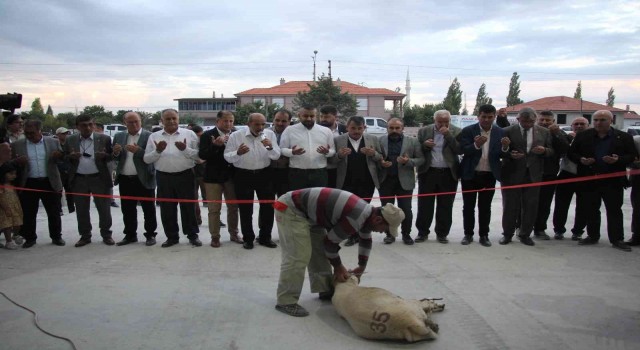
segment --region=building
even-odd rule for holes
[[[537,111],[550,110],[556,115],[556,123],[560,125],[570,125],[575,118],[580,117],[585,117],[591,124],[591,117],[594,112],[598,110],[610,110],[614,116],[614,125],[618,128],[622,129],[639,121],[640,117],[634,112],[629,110],[628,104],[626,110],[605,105],[565,96],[554,96],[539,99],[508,107],[506,107],[508,117],[515,117],[522,108],[529,107]]]
[[[343,93],[347,92],[355,97],[358,104],[358,115],[364,116],[381,117],[388,120],[391,114],[385,111],[385,101],[393,101],[394,107],[402,108],[402,101],[405,95],[385,88],[370,88],[337,79],[334,83],[340,87]],[[249,104],[257,101],[261,101],[266,104],[276,104],[289,110],[293,110],[293,101],[298,92],[310,91],[309,84],[314,84],[314,81],[296,81],[286,82],[281,78],[280,84],[269,88],[254,88],[235,94],[239,100],[239,105]]]
[[[238,99],[234,97],[228,98],[221,97],[217,99],[214,91],[211,98],[182,98],[174,99],[174,101],[178,101],[178,106],[179,116],[182,117],[189,115],[204,119],[203,120],[203,125],[205,126],[214,125],[217,113],[221,110],[226,110],[235,111],[237,105]]]

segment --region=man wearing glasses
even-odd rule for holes
[[[628,181],[626,177],[626,167],[633,162],[638,155],[634,145],[633,138],[628,134],[612,128],[613,116],[611,112],[606,110],[598,110],[593,115],[593,129],[589,129],[577,134],[570,148],[569,158],[577,164],[577,173],[580,177],[622,172],[621,176],[593,180],[580,183],[580,190],[583,194],[585,214],[587,218],[587,237],[579,241],[579,245],[590,245],[597,244],[600,237],[600,219],[599,210],[602,202],[605,202],[607,221],[607,230],[610,242],[614,248],[626,251],[631,251],[630,247],[623,242],[624,235],[622,206],[623,202],[624,188],[628,186]]]

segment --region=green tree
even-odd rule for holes
[[[356,115],[358,105],[354,96],[346,92],[342,93],[340,87],[334,84],[331,78],[322,75],[317,81],[308,85],[310,90],[306,92],[298,92],[293,102],[293,110],[297,111],[303,106],[310,106],[316,108],[326,105],[332,105],[336,107],[340,116],[344,119]]]
[[[574,94],[573,98],[578,99],[582,99],[582,93],[581,81],[579,81],[577,85],[576,90]]]
[[[466,106],[467,105],[465,105],[461,113],[461,115],[468,115],[468,110]]]
[[[476,100],[476,103],[473,111],[473,115],[478,115],[479,113],[479,107],[483,105],[490,104],[492,104],[492,99],[488,97],[488,95],[486,91],[486,84],[484,83],[483,82],[479,89]]]
[[[525,102],[518,97],[521,91],[520,88],[519,75],[515,71],[511,78],[508,95],[506,100],[507,102],[507,106],[513,106]]]
[[[235,117],[234,124],[241,125],[247,125],[248,116],[253,113],[259,113],[264,114],[268,121],[272,121],[276,111],[280,109],[280,106],[277,104],[269,104],[265,107],[262,101],[258,100],[251,103],[242,105],[237,107],[234,115]]]
[[[28,115],[32,118],[36,118],[42,120],[40,121],[44,120],[45,113],[40,99],[38,96],[32,103],[31,105],[31,109]]]
[[[81,114],[88,115],[94,118],[95,123],[110,124],[113,122],[114,118],[113,112],[105,110],[104,106],[98,105],[93,105],[91,106],[87,106],[82,110]]]
[[[54,116],[54,114],[52,109],[50,105],[49,104],[47,110],[45,114],[47,115]]]
[[[180,115],[179,123],[182,124],[202,124],[202,118],[201,118],[195,114],[189,113],[186,114],[181,116]]]
[[[160,124],[161,116],[161,111],[156,111],[158,112],[145,114],[145,118],[143,120],[143,127],[150,129],[154,126]]]
[[[66,126],[66,122],[62,120],[58,119],[51,114],[46,114],[42,123],[42,131],[54,133],[56,129],[62,126]]]
[[[608,93],[608,95],[606,101],[606,105],[613,108],[615,100],[616,97],[614,93],[614,89],[615,88],[611,87]]]
[[[446,96],[442,103],[445,109],[449,111],[453,115],[459,115],[462,102],[462,90],[460,90],[460,84],[458,81],[457,76],[452,82],[449,88]]]
[[[116,123],[120,123],[124,124],[124,115],[128,112],[130,112],[127,110],[119,110],[115,113],[114,118],[114,120]],[[138,113],[140,113],[139,111]]]
[[[60,125],[70,129],[75,129],[75,119],[76,117],[74,113],[70,112],[65,112],[67,113],[61,113],[57,114],[56,119],[59,121]]]

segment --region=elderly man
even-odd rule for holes
[[[496,121],[496,125],[500,127],[501,128],[505,128],[511,125],[511,124],[508,119],[507,115],[506,108],[500,108],[497,113]]]
[[[593,128],[583,131],[576,135],[569,152],[569,158],[578,165],[576,173],[580,176],[589,176],[613,173],[624,173],[617,177],[584,181],[579,184],[584,200],[584,212],[587,218],[587,237],[579,241],[579,245],[590,245],[598,243],[600,236],[600,228],[601,218],[598,212],[602,202],[605,203],[607,222],[607,231],[610,242],[614,248],[626,251],[632,250],[624,241],[623,214],[622,210],[624,189],[629,184],[626,175],[626,167],[632,163],[638,156],[633,139],[629,134],[612,128],[613,114],[607,110],[599,110],[592,115]]]
[[[164,129],[154,133],[149,137],[143,158],[145,163],[154,164],[156,171],[156,177],[158,190],[157,194],[160,199],[160,208],[161,220],[167,239],[162,245],[163,249],[179,243],[179,230],[177,213],[178,201],[179,203],[183,234],[187,236],[192,245],[198,247],[203,245],[198,236],[199,230],[197,223],[194,204],[195,196],[194,186],[195,180],[193,168],[198,157],[198,138],[193,131],[179,127],[179,115],[175,109],[166,109],[161,112],[161,119]]]
[[[544,168],[544,158],[553,156],[552,139],[548,130],[538,125],[534,125],[537,117],[536,111],[527,107],[520,111],[517,119],[518,123],[504,129],[504,136],[501,141],[503,146],[501,156],[503,160],[501,173],[502,179],[502,187],[524,185],[541,181]],[[502,246],[510,243],[515,232],[518,219],[520,219],[520,227],[518,237],[523,244],[530,246],[536,245],[530,237],[533,230],[534,223],[537,215],[540,186],[529,187],[505,188],[501,189],[503,200],[503,216],[502,220],[503,236],[499,242]]]
[[[281,150],[283,155],[287,156],[290,160],[289,167],[289,181],[290,189],[296,189],[312,187],[323,187],[328,185],[327,160],[335,155],[335,150],[333,138],[333,133],[327,128],[315,124],[316,112],[315,108],[310,106],[303,106],[298,112],[298,116],[300,123],[286,128],[281,139]]]
[[[351,275],[342,263],[339,254],[339,243],[352,235],[359,235],[358,267],[350,272],[360,276],[365,271],[372,245],[371,231],[388,232],[395,236],[399,225],[404,218],[403,211],[389,203],[383,207],[374,207],[352,193],[332,188],[309,188],[289,192],[279,198],[274,205],[276,212],[276,218],[282,246],[282,261],[278,286],[276,310],[297,317],[307,316],[308,312],[298,303],[304,282],[305,268],[309,273],[311,292],[319,294],[321,300],[330,300],[333,294],[332,281],[343,282]],[[334,269],[332,279],[331,265]]]
[[[141,118],[137,112],[128,112],[122,117],[127,128],[127,132],[118,132],[114,137],[113,157],[117,161],[116,176],[116,184],[120,186],[120,196],[148,198],[148,200],[136,200],[121,198],[121,209],[123,216],[125,237],[116,245],[121,246],[131,243],[138,242],[137,233],[138,224],[137,213],[137,203],[140,202],[144,216],[144,227],[147,247],[156,244],[156,234],[157,223],[155,205],[155,196],[156,178],[154,165],[144,162],[145,149],[151,133],[142,129]]]
[[[338,111],[336,107],[332,105],[327,105],[320,107],[320,120],[319,124],[330,129],[333,135],[334,139],[339,136],[347,133],[347,129],[345,125],[338,123],[337,119]],[[327,165],[328,183],[328,187],[337,188],[337,166],[336,158],[334,157],[328,159]]]
[[[458,183],[458,172],[460,148],[456,138],[462,129],[450,124],[451,116],[448,110],[439,110],[434,113],[434,123],[420,129],[418,133],[418,140],[422,146],[425,162],[418,169],[419,193],[416,225],[418,232],[415,242],[423,242],[427,240],[434,214],[434,206],[437,202],[435,217],[436,219],[435,230],[438,242],[445,244],[449,242],[447,238],[452,224],[452,210]]]
[[[336,187],[352,193],[365,200],[370,202],[376,188],[379,188],[378,165],[382,157],[378,139],[372,135],[364,133],[366,127],[364,117],[355,116],[348,119],[347,126],[347,134],[338,136],[334,140],[336,147],[336,156],[337,170]],[[345,242],[345,246],[350,246],[356,244],[358,237],[353,235]]]
[[[537,125],[547,129],[550,133],[554,152],[553,156],[544,158],[543,176],[542,181],[556,181],[560,167],[560,159],[568,152],[569,146],[568,138],[555,122],[555,117],[552,111],[543,111],[539,113],[537,120]],[[547,225],[556,188],[555,184],[541,186],[540,190],[537,215],[534,227],[534,235],[537,239],[544,240],[549,240],[550,236],[545,232]]]
[[[65,196],[69,213],[75,212],[75,206],[73,200],[73,195],[68,194],[72,192],[69,180],[69,173],[68,175],[70,164],[63,158],[57,160],[57,164],[65,194]],[[71,133],[67,128],[63,127],[59,127],[56,131],[56,136],[62,149],[64,147],[67,138]],[[61,215],[63,214],[61,209]]]
[[[586,225],[586,217],[582,211],[583,203],[582,195],[578,190],[579,184],[574,182],[558,184],[556,188],[554,205],[553,222],[555,235],[554,238],[558,240],[562,240],[566,231],[565,226],[571,201],[574,194],[576,194],[574,222],[571,239],[575,241],[579,240],[584,232]],[[571,161],[565,153],[560,162],[560,171],[558,175],[558,180],[562,180],[578,178],[577,173],[577,164]],[[580,117],[576,117],[571,124],[572,131],[566,136],[570,145],[572,143],[577,133],[589,128],[589,122],[586,118]]]
[[[243,245],[244,249],[253,249],[255,236],[253,228],[253,205],[254,191],[260,201],[259,208],[259,229],[258,244],[271,248],[277,247],[271,238],[274,216],[273,206],[269,201],[274,199],[269,165],[271,160],[277,160],[280,156],[280,151],[275,134],[271,130],[265,129],[266,119],[261,113],[251,113],[248,119],[248,127],[246,131],[233,133],[230,137],[224,152],[224,157],[226,161],[233,164],[235,168],[235,190],[237,199],[246,202],[239,204],[240,216],[240,223],[244,241]]]
[[[491,216],[491,206],[495,191],[496,182],[501,180],[501,140],[503,136],[503,129],[494,124],[496,117],[496,108],[488,103],[479,107],[478,123],[465,127],[457,137],[463,154],[460,169],[461,184],[463,192],[463,217],[464,237],[461,242],[462,245],[467,245],[473,242],[475,223],[475,209],[477,200],[478,216],[478,227],[479,243],[483,246],[488,247],[492,246],[489,236]]]
[[[70,162],[69,179],[73,193],[81,194],[74,196],[78,226],[78,231],[81,237],[75,246],[81,247],[91,243],[91,232],[92,228],[90,214],[90,196],[95,194],[94,201],[98,211],[100,232],[103,239],[103,243],[107,245],[114,245],[111,228],[112,222],[110,207],[111,200],[110,196],[113,185],[111,173],[107,165],[112,159],[112,146],[110,136],[94,133],[94,119],[88,115],[79,115],[76,119],[76,128],[80,133],[68,137],[64,146],[65,159]]]
[[[403,133],[404,125],[402,119],[392,118],[388,121],[387,134],[380,137],[380,144],[382,153],[380,183],[379,191],[383,207],[388,203],[394,204],[396,197],[398,204],[405,216],[401,225],[401,230],[403,242],[409,245],[414,244],[410,234],[413,218],[411,204],[412,200],[411,196],[415,187],[415,168],[423,164],[425,160],[420,143],[414,137],[405,137]],[[383,243],[390,244],[396,240],[388,231]]]
[[[271,161],[270,167],[272,172],[273,188],[276,195],[278,197],[289,191],[289,158],[281,154],[279,159]],[[288,126],[290,126],[292,115],[287,109],[281,109],[274,114],[273,125],[270,129],[275,133],[277,140],[279,146],[281,143],[282,135]]]
[[[29,248],[36,244],[36,222],[39,205],[41,201],[47,213],[49,234],[54,245],[64,246],[65,242],[61,237],[60,198],[60,193],[63,187],[57,165],[56,160],[63,157],[59,142],[53,138],[43,136],[41,129],[43,123],[39,120],[27,120],[24,129],[25,139],[20,139],[12,144],[12,149],[16,164],[20,169],[20,176],[17,182],[17,186],[29,189],[20,191],[19,196],[23,212],[24,222],[20,232],[25,241],[22,248]]]
[[[236,196],[233,179],[234,171],[233,165],[226,161],[224,157],[225,147],[234,128],[234,116],[232,112],[224,110],[217,112],[216,127],[203,133],[200,138],[199,151],[199,157],[205,161],[204,182],[206,198],[208,202],[208,214],[209,230],[211,237],[211,247],[216,248],[220,247],[220,231],[221,225],[220,216],[223,193],[226,200],[231,201],[236,200]],[[227,212],[228,231],[232,242],[243,244],[242,240],[238,235],[238,204],[226,202]]]

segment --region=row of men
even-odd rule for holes
[[[475,208],[478,207],[478,234],[482,245],[491,246],[488,234],[495,183],[517,187],[503,189],[502,244],[510,243],[517,230],[519,240],[526,245],[534,245],[531,235],[547,240],[546,227],[555,193],[554,229],[556,240],[563,237],[571,197],[576,193],[577,212],[572,237],[577,240],[586,226],[588,237],[580,240],[579,244],[595,244],[599,239],[601,201],[606,205],[609,239],[615,248],[631,250],[623,241],[622,199],[627,177],[543,186],[526,186],[537,182],[625,171],[627,166],[636,165],[640,141],[611,127],[612,115],[607,111],[599,111],[593,114],[594,127],[588,129],[588,121],[581,117],[572,122],[575,134],[566,135],[555,125],[553,113],[523,109],[518,116],[518,123],[503,129],[495,124],[497,110],[491,105],[481,106],[477,124],[461,129],[451,125],[449,112],[443,110],[435,113],[435,123],[420,129],[417,139],[404,136],[402,120],[394,118],[389,121],[388,134],[380,138],[364,133],[364,118],[352,116],[344,127],[336,121],[337,111],[332,105],[320,108],[320,125],[316,124],[316,109],[303,107],[298,113],[300,124],[290,125],[291,113],[285,110],[276,112],[273,129],[265,129],[266,118],[258,113],[250,115],[246,131],[233,132],[234,117],[230,111],[219,111],[215,128],[200,135],[178,126],[178,112],[171,109],[162,112],[163,130],[152,133],[142,129],[139,115],[131,111],[123,117],[128,131],[116,134],[113,141],[107,136],[94,133],[94,124],[90,117],[82,115],[75,120],[79,134],[69,136],[61,147],[55,139],[43,138],[38,121],[27,121],[25,128],[26,139],[13,143],[13,159],[24,168],[18,182],[20,186],[44,191],[23,191],[20,196],[27,221],[21,231],[27,248],[36,243],[35,218],[40,199],[48,212],[50,235],[55,244],[62,245],[59,215],[51,215],[57,196],[48,195],[62,190],[61,179],[50,159],[68,160],[70,190],[75,193],[96,194],[100,232],[105,244],[115,244],[111,237],[110,192],[113,182],[106,163],[114,159],[117,163],[115,182],[120,188],[125,238],[117,244],[123,245],[137,241],[137,201],[125,197],[154,198],[156,185],[162,221],[167,240],[162,247],[173,246],[179,239],[177,208],[179,204],[183,232],[194,246],[201,245],[194,204],[196,179],[193,170],[195,163],[204,161],[204,187],[209,206],[209,228],[212,247],[220,247],[220,200],[241,200],[240,205],[227,201],[228,229],[232,240],[251,250],[256,239],[252,221],[254,193],[260,201],[257,243],[269,247],[277,247],[271,239],[274,213],[271,201],[289,190],[326,186],[344,189],[362,198],[371,198],[377,188],[384,204],[396,200],[406,216],[401,227],[403,243],[413,245],[411,200],[417,172],[419,196],[415,242],[425,241],[429,235],[435,212],[435,233],[439,242],[446,243],[452,223],[452,209],[459,178],[463,189],[464,245],[473,242],[475,226]],[[75,246],[91,243],[91,224],[89,214],[89,196],[76,196],[78,227],[81,238]],[[153,201],[141,201],[147,245],[155,245],[157,223]],[[633,176],[632,204],[637,211],[638,176]],[[640,233],[634,220],[631,244],[640,244]],[[346,245],[356,244],[357,236],[351,236]],[[388,234],[384,243],[391,243],[396,239]]]

